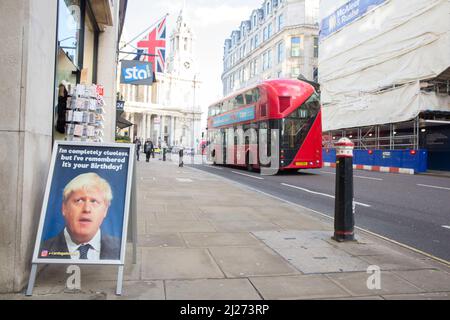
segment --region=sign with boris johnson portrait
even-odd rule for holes
[[[33,263],[95,264],[124,264],[127,228],[132,178],[134,148],[133,144],[105,144],[77,142],[56,141],[53,149],[52,160],[47,183],[33,256]]]

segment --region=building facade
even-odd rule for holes
[[[378,149],[385,150],[384,154],[389,155],[389,150],[411,150],[410,154],[414,157],[418,148],[427,152],[426,158],[428,170],[450,170],[450,75],[450,2],[446,0],[413,0],[406,2],[399,0],[370,0],[366,1],[350,0],[322,0],[320,8],[321,23],[319,65],[319,78],[323,107],[324,144],[330,146],[341,137],[347,137],[353,140],[357,149],[372,151]]]
[[[136,136],[142,140],[151,139],[155,145],[160,145],[163,141],[170,146],[180,146],[194,148],[199,143],[201,135],[201,109],[198,102],[201,88],[201,83],[194,55],[194,47],[195,39],[186,17],[185,11],[181,11],[174,29],[170,37],[170,50],[165,73],[156,73],[156,82],[151,86],[139,86],[124,84],[120,85],[120,92],[125,102],[124,113],[123,117],[135,125],[121,131],[133,140]]]
[[[224,96],[242,88],[253,85],[259,81],[274,78],[296,78],[301,74],[310,80],[317,79],[318,40],[318,24],[319,0],[267,0],[262,3],[261,7],[253,10],[248,20],[241,22],[239,29],[232,32],[230,38],[225,40],[224,47],[223,70],[222,79]]]
[[[4,189],[0,197],[0,292],[16,292],[21,291],[28,279],[34,245],[51,157],[53,142],[60,138],[55,132],[55,112],[61,84],[73,86],[83,81],[88,84],[97,83],[103,85],[106,105],[104,141],[114,142],[115,122],[116,74],[118,37],[120,32],[120,22],[126,7],[126,1],[112,0],[1,0],[0,5],[0,43],[0,89],[3,99],[0,108],[2,115],[0,119],[0,176]]]

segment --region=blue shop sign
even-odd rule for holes
[[[247,121],[255,119],[255,106],[250,106],[237,111],[226,114],[219,116],[213,118],[213,127],[218,127],[232,124],[240,122]]]
[[[126,84],[141,85],[146,85],[151,86],[154,80],[153,76],[152,65],[150,62],[129,60],[128,60],[123,60],[121,67],[121,79],[120,83]]]
[[[383,4],[389,0],[351,0],[339,8],[329,16],[322,20],[320,28],[320,38],[321,40],[327,37],[333,33],[341,29],[355,20],[364,15],[369,11],[382,4]]]

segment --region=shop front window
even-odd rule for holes
[[[79,41],[81,26],[81,15],[80,0],[59,0],[58,35],[58,45],[76,67],[79,67]]]

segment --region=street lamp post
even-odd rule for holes
[[[192,116],[192,138],[191,147],[192,163],[194,163],[195,151],[195,112],[196,94],[196,75],[194,75],[194,79],[193,80],[194,84],[193,93],[193,97]]]

